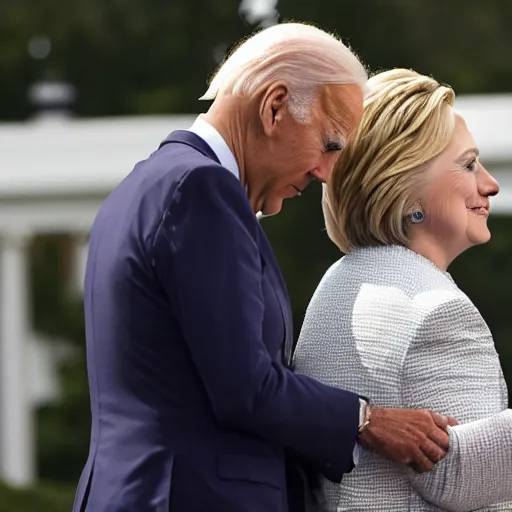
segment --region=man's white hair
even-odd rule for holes
[[[308,123],[312,103],[319,87],[331,84],[357,84],[364,92],[367,79],[367,72],[357,57],[337,37],[311,25],[299,23],[283,23],[263,30],[244,41],[218,69],[201,100],[214,100],[219,93],[229,93],[241,97],[250,97],[265,85],[277,81],[282,81],[288,85],[290,95],[289,104],[291,113],[298,122]]]

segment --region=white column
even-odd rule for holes
[[[84,234],[79,234],[74,236],[73,255],[73,259],[72,266],[73,264],[72,279],[71,278],[73,291],[83,292],[86,265],[88,252],[88,236]]]
[[[27,280],[28,265],[27,250],[28,237],[21,235],[7,235],[0,238],[0,450],[0,477],[12,486],[26,486],[33,482],[35,473],[34,456],[33,421],[28,384],[26,348],[28,343],[29,330]]]

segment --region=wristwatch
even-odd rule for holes
[[[358,429],[358,436],[367,428],[370,423],[371,415],[371,408],[368,401],[362,398],[359,398],[360,404],[359,424]]]

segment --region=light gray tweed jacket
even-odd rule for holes
[[[507,390],[490,331],[476,308],[449,276],[426,259],[403,247],[391,246],[355,250],[334,264],[324,276],[309,305],[295,355],[296,370],[330,385],[344,388],[369,397],[374,406],[424,408],[455,417],[461,424],[450,430],[450,449],[446,458],[430,473],[418,475],[363,449],[358,465],[338,486],[324,480],[324,490],[328,505],[325,510],[361,512],[512,510],[512,411],[507,409]]]

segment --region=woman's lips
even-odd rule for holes
[[[468,208],[470,211],[478,215],[485,216],[483,217],[487,217],[490,215],[490,211],[488,207],[481,206],[479,207],[474,207]]]

